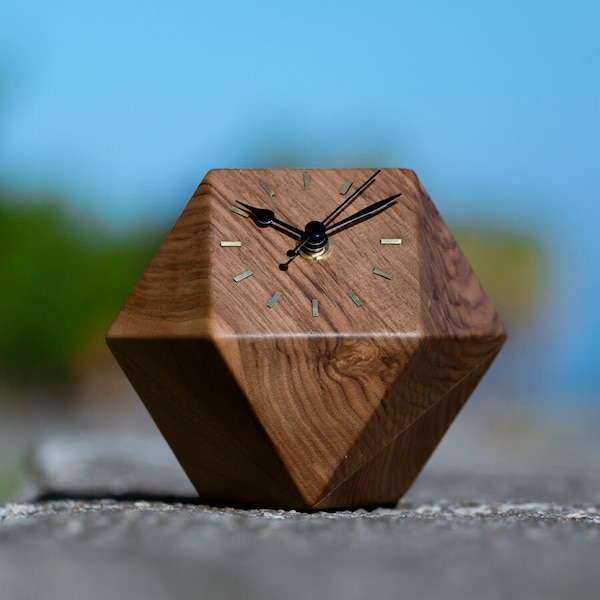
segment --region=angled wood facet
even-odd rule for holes
[[[504,343],[507,334],[468,263],[413,171],[385,168],[336,220],[340,220],[376,201],[403,192],[396,205],[330,236],[331,253],[323,260],[294,259],[286,272],[278,268],[297,241],[280,228],[259,225],[242,210],[230,210],[237,201],[274,211],[277,218],[302,230],[309,221],[322,220],[342,202],[344,188],[352,181],[348,196],[373,174],[373,170],[272,170],[216,170],[208,173],[141,278],[106,337],[109,346],[202,498],[212,502],[304,508],[335,508],[396,502],[408,489]]]

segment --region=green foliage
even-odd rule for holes
[[[18,383],[63,385],[70,382],[81,359],[93,344],[100,340],[159,243],[159,236],[155,233],[134,233],[122,239],[99,228],[70,219],[58,203],[9,203],[5,194],[0,201],[0,378]]]
[[[11,464],[6,464],[0,463],[0,503],[8,496],[16,491],[21,484],[25,476],[25,469],[23,465]]]

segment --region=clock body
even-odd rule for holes
[[[504,343],[506,333],[490,301],[415,173],[401,169],[383,169],[333,222],[379,200],[402,192],[393,207],[329,235],[329,250],[323,261],[285,254],[298,243],[298,236],[276,226],[261,226],[238,202],[272,210],[277,218],[302,230],[309,221],[321,221],[373,174],[373,169],[302,170],[296,169],[227,169],[208,172],[131,294],[106,337],[109,346],[200,495],[206,502],[316,509],[395,503],[408,489]]]

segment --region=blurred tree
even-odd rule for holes
[[[93,339],[100,340],[160,241],[160,235],[154,231],[128,233],[127,238],[122,239],[97,226],[70,218],[58,202],[15,202],[11,194],[0,192],[0,280],[2,284],[0,295],[0,377],[11,382],[30,385],[67,386],[74,378],[78,365]]]

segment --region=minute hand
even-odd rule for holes
[[[325,230],[326,233],[335,233],[335,231],[349,226],[355,223],[376,215],[385,210],[397,202],[395,200],[403,194],[399,193],[382,200],[381,200],[370,205],[342,220],[328,226]]]

